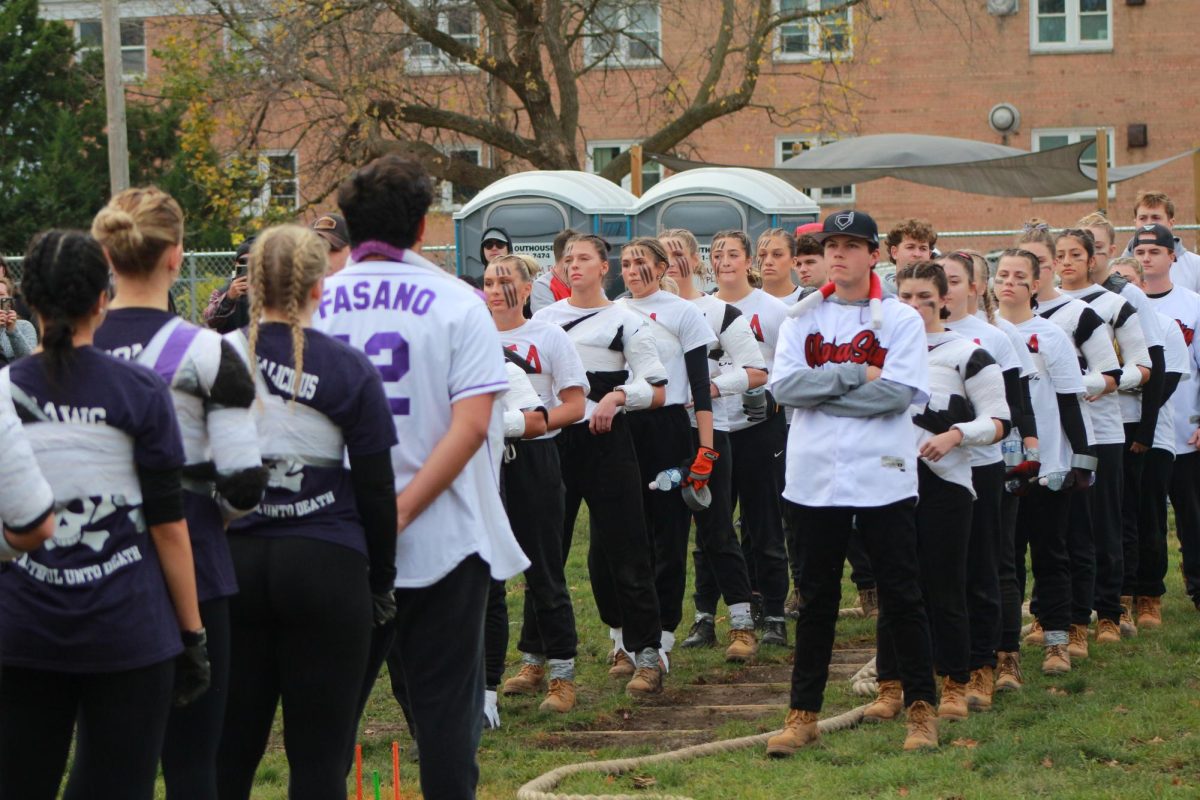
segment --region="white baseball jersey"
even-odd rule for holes
[[[1109,338],[1114,344],[1123,373],[1120,385],[1142,380],[1136,366],[1150,368],[1151,364],[1142,326],[1136,309],[1119,295],[1095,284],[1080,290],[1060,290],[1063,294],[1086,302],[1102,319]],[[1088,404],[1098,444],[1121,444],[1125,443],[1124,421],[1117,392],[1111,392],[1095,399]]]
[[[666,384],[668,375],[665,368],[659,359],[654,341],[640,316],[621,305],[612,303],[596,308],[581,308],[571,305],[570,299],[564,299],[542,309],[534,315],[534,320],[559,326],[565,331],[583,363],[589,383],[584,420],[590,420],[597,403],[610,391],[620,388],[626,393],[625,410],[631,411],[649,408],[652,395],[651,387]]]
[[[768,371],[772,370],[777,347],[780,326],[787,317],[788,306],[778,299],[759,289],[752,289],[747,295],[731,304],[737,307],[747,319],[750,328],[759,344]],[[753,424],[747,418],[744,411],[742,398],[738,395],[722,399],[731,431],[738,431],[749,427]]]
[[[1182,335],[1189,354],[1189,381],[1180,383],[1172,395],[1168,404],[1173,417],[1175,450],[1177,456],[1197,451],[1187,443],[1198,426],[1196,418],[1200,411],[1200,343],[1195,340],[1195,333],[1200,324],[1200,295],[1179,286],[1174,286],[1169,292],[1149,296],[1157,311],[1175,321]]]
[[[472,288],[412,251],[405,251],[402,262],[366,261],[352,264],[327,279],[314,327],[363,351],[380,371],[400,442],[392,450],[397,493],[406,487],[450,428],[452,404],[469,397],[506,392],[508,384],[499,337],[486,306]],[[530,564],[514,538],[499,494],[496,449],[501,415],[494,412],[487,443],[474,454],[452,484],[397,538],[397,588],[418,588],[435,584],[466,558],[476,553],[490,565],[492,577],[501,581],[521,572]]]
[[[874,417],[856,418],[834,416],[818,408],[795,408],[787,442],[786,487],[782,495],[791,502],[808,506],[879,507],[917,496],[916,434],[907,412]],[[882,368],[881,378],[914,389],[913,403],[922,403],[928,399],[928,358],[924,326],[917,311],[891,297],[882,301],[883,326],[877,331],[872,326],[867,305],[845,305],[829,299],[797,319],[789,319],[779,328],[778,345],[769,385],[805,370],[822,370],[831,365],[857,363]]]
[[[1194,386],[1191,382],[1192,357],[1181,330],[1174,320],[1159,313],[1157,318],[1164,337],[1164,350],[1165,372],[1179,374],[1180,378],[1176,391],[1195,391]],[[1161,410],[1157,418],[1152,447],[1175,454],[1174,416],[1169,399]],[[1149,314],[1158,314],[1151,308]]]
[[[1030,396],[1037,423],[1042,475],[1069,470],[1073,450],[1062,424],[1057,399],[1057,394],[1074,394],[1080,397],[1081,406],[1087,404],[1082,399],[1084,387],[1075,346],[1059,326],[1035,314],[1031,319],[1016,325],[1023,337],[1036,369],[1030,381]]]
[[[959,334],[985,350],[997,364],[1002,374],[1016,369],[1019,375],[1024,377],[1033,373],[1032,361],[1026,370],[1011,341],[1003,330],[981,318],[972,315],[968,315],[957,320],[944,322],[946,328]],[[994,464],[1002,461],[1001,443],[964,446],[970,458],[970,466],[976,467]]]
[[[692,400],[689,379],[684,358],[685,353],[700,347],[708,348],[717,341],[702,312],[691,303],[667,291],[659,290],[643,298],[625,297],[617,302],[640,317],[654,340],[659,357],[668,374],[665,405],[688,405]]]
[[[723,398],[732,397],[739,399],[748,387],[747,368],[766,370],[766,361],[745,315],[735,306],[710,295],[703,294],[691,301],[701,310],[717,339],[716,344],[709,347],[709,362],[710,379],[720,392],[720,397],[713,402],[713,429],[729,432],[729,423]],[[689,409],[693,427],[696,426],[694,412]]]
[[[582,387],[586,395],[589,387],[586,371],[580,358],[566,333],[559,327],[538,319],[529,319],[517,328],[498,332],[504,348],[516,354],[529,364],[533,370],[527,377],[540,397],[544,408],[550,410],[560,405],[559,394],[566,389],[573,387]],[[559,431],[555,430],[537,438],[553,438]]]
[[[1039,301],[1035,313],[1059,326],[1074,343],[1079,361],[1080,368],[1085,376],[1084,385],[1086,394],[1098,394],[1095,386],[1089,391],[1089,379],[1103,383],[1102,373],[1117,374],[1120,367],[1111,337],[1099,315],[1084,302],[1063,294],[1052,300]],[[1085,402],[1083,416],[1089,444],[1097,444],[1096,427],[1093,420],[1110,411],[1104,407],[1093,409],[1094,403]]]

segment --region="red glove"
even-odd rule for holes
[[[1027,481],[1038,477],[1040,469],[1040,462],[1035,460],[1026,460],[1007,471],[1005,476],[1007,480],[1016,480]]]
[[[719,457],[719,453],[713,449],[701,446],[698,450],[694,460],[689,468],[689,472],[683,483],[692,486],[693,490],[698,490],[706,486],[711,477],[713,466]]]

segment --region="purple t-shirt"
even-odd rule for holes
[[[186,490],[183,495],[185,515],[188,525],[195,566],[198,598],[200,602],[236,594],[236,581],[222,514],[211,493]],[[95,334],[95,345],[119,358],[136,359],[142,350],[175,315],[163,310],[147,308],[126,308],[109,311],[104,322]],[[199,327],[183,322],[171,336],[171,346],[165,347],[153,368],[172,389],[172,398],[178,400],[175,393],[182,392],[202,398],[202,392],[197,379],[175,380],[184,362],[185,351],[192,345]]]
[[[157,470],[180,469],[185,458],[171,398],[164,382],[148,369],[112,357],[93,347],[78,347],[67,371],[51,384],[43,355],[28,356],[9,367],[14,402],[40,466],[56,496],[57,527],[53,538],[38,550],[4,566],[0,579],[0,662],[6,665],[84,673],[122,671],[158,663],[177,655],[182,649],[176,616],[140,502],[133,501],[127,492],[140,492],[135,467]]]
[[[366,540],[357,508],[349,470],[344,467],[344,455],[367,455],[389,450],[398,440],[379,372],[364,354],[335,339],[311,329],[306,329],[301,381],[295,402],[305,410],[291,408],[293,378],[292,338],[287,324],[269,322],[260,327],[256,353],[262,383],[275,401],[256,403],[261,453],[272,474],[262,502],[254,513],[230,523],[229,533],[275,537],[302,536],[345,546],[367,555]],[[340,433],[345,452],[329,444]],[[298,452],[297,441],[304,442],[306,452]],[[329,452],[317,452],[323,445]]]

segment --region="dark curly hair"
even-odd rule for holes
[[[399,248],[410,248],[416,241],[420,225],[433,199],[432,183],[422,165],[395,155],[387,155],[376,159],[354,172],[342,182],[338,190],[337,201],[346,221],[352,246],[368,241],[381,241]]]
[[[73,337],[77,322],[89,314],[100,296],[110,285],[109,267],[101,246],[90,234],[81,231],[51,230],[35,235],[24,258],[21,285],[22,293],[28,305],[36,311],[42,323],[42,345],[50,376],[55,379],[66,369],[74,355]]]

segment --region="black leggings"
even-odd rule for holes
[[[217,760],[219,796],[224,800],[250,798],[256,769],[266,747],[277,706],[282,698],[285,748],[289,764],[289,799],[345,797],[345,754],[354,737],[358,697],[367,665],[372,623],[367,557],[347,547],[300,537],[270,538],[240,535],[229,537],[240,593],[231,599],[231,664],[225,722]]]
[[[1036,486],[1020,498],[1016,522],[1016,531],[1014,551],[1015,573],[1018,590],[1016,597],[1016,613],[1020,614],[1020,599],[1025,594],[1025,550],[1029,549],[1039,608],[1035,614],[1046,631],[1067,631],[1071,620],[1071,565],[1067,543],[1071,496],[1067,493]]]
[[[162,767],[168,800],[217,800],[216,761],[228,691],[229,663],[229,598],[222,597],[200,602],[200,616],[207,635],[207,646],[212,672],[212,682],[206,693],[187,707],[171,709],[162,755]]]
[[[1001,641],[1001,587],[998,568],[1002,558],[1001,508],[1005,468],[1002,462],[972,467],[972,479],[976,497],[972,506],[972,521],[967,550],[967,609],[970,633],[970,659],[969,666],[972,671],[985,666],[995,667],[997,662],[996,652]]]
[[[63,797],[67,800],[120,798],[124,800],[152,800],[158,763],[169,714],[175,662],[169,660],[141,668],[113,673],[79,674],[6,666],[0,675],[0,797],[4,800],[52,800],[57,797],[71,745],[73,731],[78,727],[74,758]]]
[[[1142,493],[1138,507],[1138,539],[1134,562],[1136,573],[1129,594],[1150,597],[1161,597],[1166,594],[1165,580],[1168,568],[1168,552],[1167,499],[1175,460],[1172,452],[1154,447],[1143,455],[1141,482]]]
[[[712,499],[709,509],[695,513],[696,533],[696,547],[694,555],[696,570],[694,601],[697,611],[715,615],[719,597],[723,596],[727,606],[751,602],[751,592],[745,557],[733,526],[731,481],[733,456],[728,431],[713,430],[714,447],[721,455],[714,465],[709,484]],[[698,433],[693,430],[693,440],[698,445]]]

